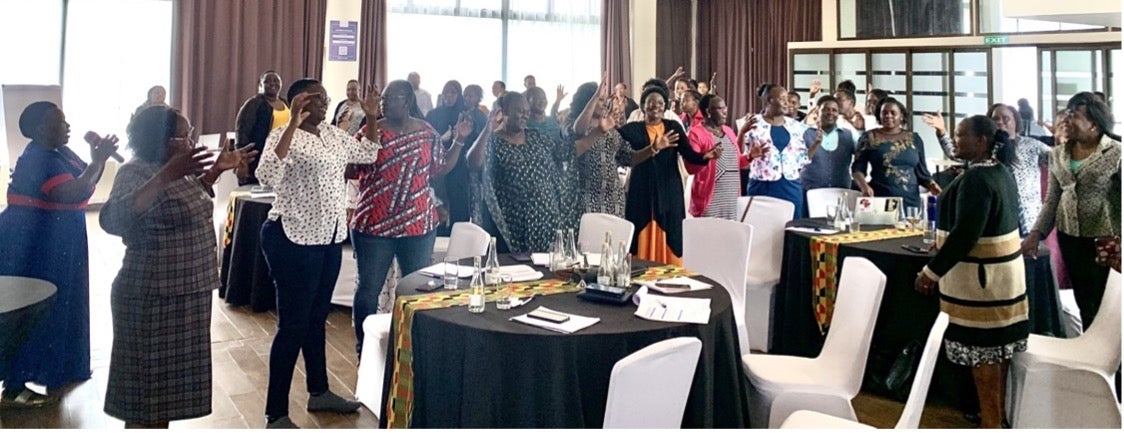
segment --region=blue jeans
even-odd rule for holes
[[[314,245],[299,245],[292,242],[284,234],[281,221],[266,220],[261,229],[261,246],[276,287],[278,330],[270,350],[266,416],[272,418],[279,418],[288,415],[290,385],[298,354],[304,353],[307,391],[311,394],[319,394],[328,390],[325,350],[325,321],[331,307],[330,301],[340,269],[342,244]]]
[[[355,251],[358,274],[358,284],[353,303],[354,324],[357,340],[356,345],[357,353],[361,354],[364,336],[363,327],[363,319],[377,311],[379,298],[389,270],[396,256],[403,276],[415,272],[430,264],[436,233],[432,231],[424,235],[408,237],[385,237],[373,236],[352,230],[351,235],[352,243]]]

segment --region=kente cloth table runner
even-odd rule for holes
[[[846,243],[857,243],[916,236],[924,234],[922,229],[898,229],[890,228],[885,229],[817,236],[811,237],[809,244],[812,262],[812,274],[813,308],[816,321],[821,334],[826,334],[831,322],[837,290],[838,276],[841,264],[838,260],[839,245]]]
[[[393,366],[390,389],[386,402],[386,424],[388,428],[409,428],[412,410],[413,396],[413,357],[411,334],[414,316],[419,311],[468,306],[470,290],[458,290],[401,296],[396,299],[392,317],[393,355]],[[573,293],[581,291],[575,283],[554,279],[545,279],[536,281],[512,284],[511,294],[517,298],[524,298],[531,295],[550,295],[566,293]],[[649,268],[637,279],[664,279],[685,276],[695,276],[699,274],[674,266],[658,266]],[[494,290],[486,294],[485,301],[491,304],[498,296],[498,291]]]
[[[250,191],[234,191],[230,193],[227,209],[227,214],[223,234],[223,241],[220,250],[230,245],[233,234],[235,218],[236,201],[237,197],[250,195]]]

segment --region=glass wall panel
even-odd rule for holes
[[[817,96],[830,94],[831,79],[830,72],[830,54],[795,54],[793,58],[792,90],[801,94],[802,107],[800,109],[805,111],[815,104],[815,101],[808,100],[807,96],[811,85],[814,80],[820,80],[823,90]]]
[[[847,53],[843,54],[835,54],[835,68],[832,85],[836,87],[844,80],[851,80],[855,85],[858,93],[863,94],[865,91],[867,81],[866,58],[866,53]]]
[[[949,124],[956,124],[962,119],[972,115],[981,114],[986,114],[989,104],[988,76],[989,70],[987,62],[988,58],[987,52],[955,52],[953,56],[953,70],[954,112]]]
[[[930,159],[941,159],[943,154],[933,128],[924,123],[923,118],[924,114],[940,113],[945,117],[947,130],[953,130],[947,125],[949,117],[949,53],[943,52],[933,53],[912,53],[912,75],[910,76],[912,91],[908,108],[911,112],[909,117],[910,121],[909,127],[920,135],[925,144],[926,156]]]

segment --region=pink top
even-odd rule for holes
[[[691,200],[689,210],[692,216],[701,217],[711,201],[717,178],[717,159],[713,159],[704,165],[697,165],[684,161],[686,170],[695,176],[691,191]],[[691,127],[688,133],[688,142],[691,147],[700,154],[704,154],[716,146],[713,133],[705,128],[703,122],[697,122]],[[722,124],[722,130],[726,138],[736,146],[735,132],[728,126]],[[749,161],[743,150],[739,148],[738,166],[743,169],[749,166]]]

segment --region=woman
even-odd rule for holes
[[[296,428],[288,416],[290,385],[297,356],[302,353],[304,359],[309,411],[355,412],[360,404],[346,400],[329,391],[326,368],[324,327],[341,262],[342,243],[347,237],[346,197],[344,172],[347,164],[368,164],[376,162],[379,148],[378,133],[357,140],[344,131],[325,122],[329,100],[323,86],[317,80],[305,78],[292,83],[288,92],[294,114],[285,127],[271,132],[266,142],[258,172],[263,184],[276,189],[277,197],[261,230],[261,246],[276,287],[278,328],[270,350],[268,387],[265,410],[268,428]],[[370,91],[363,103],[367,124],[373,126],[380,115],[378,91]]]
[[[689,211],[694,217],[710,217],[737,220],[737,198],[740,194],[740,185],[739,170],[749,165],[749,160],[737,146],[734,132],[727,124],[727,107],[723,98],[713,95],[705,95],[698,104],[698,110],[704,114],[704,120],[693,125],[688,133],[688,142],[693,149],[709,161],[706,165],[685,164],[689,173],[695,175],[691,196]]]
[[[818,108],[814,117],[818,116],[818,128],[809,128],[804,134],[804,140],[814,142],[817,137],[822,137],[820,147],[811,158],[811,162],[801,170],[800,177],[804,194],[812,189],[825,188],[839,188],[848,189],[852,186],[851,167],[855,146],[854,137],[851,132],[837,126],[840,110],[839,102],[835,97],[828,95],[820,98],[818,102]]]
[[[750,163],[749,181],[745,194],[752,196],[763,195],[794,203],[794,219],[799,219],[803,210],[803,191],[800,178],[800,170],[812,160],[820,144],[821,136],[817,134],[816,140],[809,145],[805,141],[804,134],[806,126],[785,114],[788,103],[788,92],[783,86],[769,83],[759,86],[758,95],[766,106],[763,114],[755,115],[741,127],[738,136],[739,148],[748,148]]]
[[[682,265],[682,221],[685,217],[685,209],[682,179],[679,174],[677,153],[685,162],[700,165],[708,164],[708,160],[687,143],[685,132],[677,121],[664,119],[665,112],[669,99],[665,87],[651,86],[644,89],[641,98],[645,120],[627,123],[617,130],[628,145],[621,147],[617,154],[617,163],[632,167],[627,194],[625,216],[638,229],[634,232],[630,252],[642,259],[667,264]]]
[[[355,79],[347,81],[346,94],[346,99],[337,105],[332,118],[332,125],[338,126],[354,136],[363,125],[363,121],[366,115],[362,108],[362,104],[359,95],[359,82]]]
[[[32,140],[17,161],[7,192],[7,206],[0,215],[0,245],[4,246],[0,259],[0,275],[21,276],[49,281],[57,287],[55,299],[48,313],[36,326],[27,340],[10,361],[7,371],[0,371],[0,378],[5,386],[0,403],[4,407],[41,407],[59,401],[52,391],[69,384],[90,378],[90,335],[88,257],[86,226],[86,207],[108,159],[116,150],[117,139],[113,135],[90,144],[91,161],[88,166],[67,146],[70,130],[63,111],[52,102],[40,101],[28,105],[21,114],[18,123],[21,134]],[[24,387],[26,382],[34,382],[47,387],[48,395],[38,394]]]
[[[289,107],[279,94],[282,84],[281,76],[274,71],[265,71],[259,81],[259,93],[245,101],[238,113],[236,119],[236,147],[240,148],[251,143],[259,153],[263,153],[265,141],[270,132],[288,124],[291,113]],[[235,170],[240,185],[253,184],[259,184],[256,172],[260,159],[256,159],[244,167]]]
[[[698,124],[702,124],[705,120],[704,110],[700,109],[700,103],[702,96],[698,91],[692,90],[685,90],[680,97],[680,104],[682,111],[680,118],[685,128],[689,129]]]
[[[576,228],[567,217],[569,203],[564,203],[564,199],[569,194],[561,166],[573,159],[573,150],[559,139],[555,139],[540,130],[527,127],[529,109],[526,99],[517,92],[507,92],[500,98],[498,107],[502,115],[502,123],[496,132],[486,130],[472,147],[468,156],[474,168],[483,168],[484,200],[502,240],[509,251],[526,253],[548,251],[556,229]]]
[[[938,210],[937,254],[917,276],[915,287],[920,293],[931,294],[939,281],[940,309],[950,315],[950,325],[945,334],[945,347],[948,359],[955,364],[971,367],[980,403],[981,428],[1000,428],[1003,421],[1007,368],[1015,353],[1025,351],[1029,329],[1023,259],[1019,256],[1018,209],[1017,188],[1008,166],[1014,153],[1006,132],[1000,130],[985,116],[976,115],[966,119],[957,126],[954,156],[969,163],[967,170],[955,179],[939,197]]]
[[[108,233],[121,236],[126,248],[123,264],[112,286],[113,343],[104,412],[126,422],[126,428],[167,428],[169,421],[201,417],[211,413],[211,367],[210,336],[212,293],[219,285],[217,264],[214,259],[217,247],[212,224],[214,183],[223,172],[248,162],[255,154],[250,145],[236,151],[223,149],[209,169],[203,170],[210,155],[192,142],[190,122],[174,108],[152,107],[139,113],[129,127],[129,145],[136,156],[118,170],[111,195],[99,214],[100,226]]]
[[[617,111],[605,112],[604,106],[608,97],[607,86],[604,81],[600,86],[592,81],[578,87],[571,101],[569,113],[574,113],[574,120],[566,125],[567,134],[574,143],[574,149],[576,157],[576,177],[576,203],[580,204],[582,213],[604,213],[623,218],[625,213],[625,186],[618,172],[619,166],[616,156],[624,144],[621,136],[616,130],[617,116],[624,113]],[[614,105],[615,110],[623,110],[623,105]]]
[[[471,214],[472,198],[468,172],[462,165],[458,164],[452,171],[437,181],[433,186],[434,192],[442,203],[443,211],[447,213],[447,224],[439,224],[437,236],[449,236],[452,224],[470,220]],[[446,150],[453,145],[455,127],[465,114],[470,122],[477,118],[467,109],[468,105],[462,91],[461,84],[454,79],[445,83],[442,91],[438,96],[438,106],[425,115],[425,121],[441,134],[439,138]],[[474,132],[482,128],[483,122],[473,125]],[[466,151],[462,145],[460,159]],[[485,117],[481,113],[478,117]],[[476,137],[470,134],[471,139]]]
[[[560,124],[557,120],[556,116],[547,115],[546,110],[548,102],[545,92],[541,87],[532,87],[525,92],[530,111],[526,127],[540,130],[553,139],[558,139],[562,136]],[[557,114],[557,104],[553,111]]]
[[[466,138],[472,130],[472,125],[463,113],[458,113],[459,118],[448,154],[435,129],[423,120],[410,83],[402,80],[390,82],[382,95],[382,112],[384,116],[375,126],[382,147],[378,152],[378,159],[371,164],[355,166],[359,181],[357,210],[350,224],[352,243],[355,249],[358,274],[358,283],[353,305],[357,353],[361,354],[364,339],[363,320],[377,311],[379,297],[388,271],[396,257],[403,276],[429,265],[439,222],[436,205],[430,184],[435,179],[446,174],[457,164]],[[431,115],[452,107],[447,105],[431,111]],[[456,96],[460,96],[458,84]]]
[[[167,106],[165,101],[166,97],[166,89],[162,86],[157,85],[152,87],[148,90],[146,99],[134,112],[132,116],[134,117],[147,108],[153,106]]]
[[[1113,117],[1107,105],[1095,100],[1093,93],[1081,92],[1071,98],[1067,104],[1066,141],[1054,148],[1050,163],[1049,184],[1046,199],[1032,231],[1023,242],[1023,252],[1029,257],[1035,257],[1039,242],[1056,226],[1061,255],[1073,284],[1074,292],[1085,330],[1091,325],[1100,307],[1109,268],[1095,262],[1095,245],[1098,238],[1120,238],[1121,195],[1120,182],[1121,152],[1120,137],[1112,133]]]
[[[941,188],[931,177],[927,165],[923,142],[917,133],[904,129],[904,117],[908,112],[903,104],[890,96],[880,102],[876,111],[880,114],[880,128],[863,133],[856,144],[855,157],[851,167],[852,177],[865,197],[901,197],[904,207],[918,207],[925,206],[921,203],[918,186],[923,186],[934,196],[940,194]],[[871,169],[869,184],[866,178],[868,169]]]

